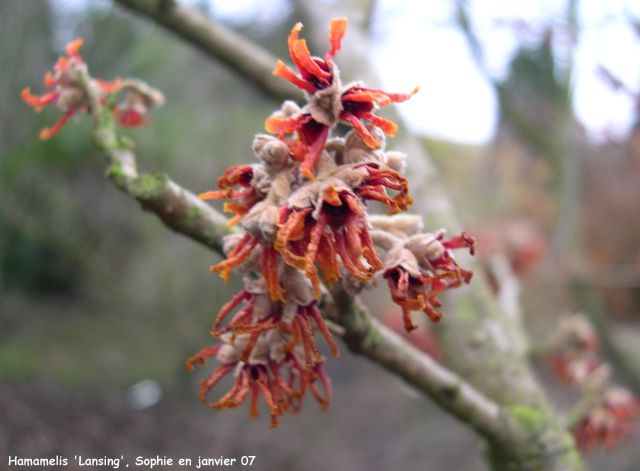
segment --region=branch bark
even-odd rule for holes
[[[181,187],[167,176],[161,173],[149,174],[138,174],[135,156],[132,150],[132,142],[125,138],[117,139],[115,120],[111,112],[105,107],[100,107],[99,115],[94,114],[94,128],[92,132],[93,143],[102,153],[109,165],[106,174],[116,186],[139,201],[144,209],[155,213],[168,228],[185,235],[201,243],[222,254],[222,237],[231,233],[226,218],[212,207],[197,198],[195,194]]]

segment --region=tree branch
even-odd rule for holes
[[[303,97],[302,92],[289,83],[271,74],[274,69],[277,60],[271,53],[250,41],[199,11],[186,5],[171,1],[157,0],[116,0],[116,2],[130,9],[149,17],[199,48],[209,55],[221,61],[247,79],[268,95],[278,100],[292,99],[300,101]]]
[[[232,232],[227,224],[227,219],[212,207],[197,198],[195,194],[181,187],[164,174],[138,174],[135,156],[132,150],[132,142],[125,138],[118,139],[113,115],[106,107],[102,107],[100,116],[94,115],[94,128],[92,132],[93,143],[102,153],[109,164],[106,175],[113,181],[116,186],[139,201],[144,209],[155,213],[166,226],[199,242],[222,254],[222,237]]]
[[[504,439],[505,433],[504,425],[501,421],[501,411],[498,405],[483,395],[462,378],[456,375],[404,340],[400,336],[371,317],[367,309],[357,297],[352,297],[341,289],[335,289],[331,297],[323,303],[323,311],[345,329],[343,339],[350,351],[367,357],[403,379],[430,397],[439,405],[470,425],[487,439],[496,441]]]

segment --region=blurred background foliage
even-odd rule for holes
[[[135,140],[139,164],[144,172],[161,171],[196,193],[214,188],[217,177],[231,164],[252,161],[251,140],[278,103],[259,93],[240,77],[162,29],[115,6],[97,5],[73,17],[56,15],[51,4],[42,0],[0,1],[0,212],[0,418],[0,454],[26,456],[66,454],[190,457],[255,454],[257,469],[426,469],[486,470],[477,437],[383,371],[344,352],[340,361],[329,361],[328,370],[335,384],[335,398],[329,413],[322,416],[309,400],[299,418],[286,417],[280,430],[268,431],[266,420],[250,421],[246,410],[213,412],[197,400],[197,379],[206,375],[206,367],[187,376],[183,362],[210,342],[208,330],[219,308],[241,284],[236,276],[226,285],[207,271],[218,256],[167,229],[104,179],[104,164],[88,140],[89,120],[82,116],[50,141],[37,140],[40,129],[58,119],[60,111],[47,108],[37,115],[20,100],[20,91],[28,85],[39,94],[43,76],[60,53],[60,21],[67,36],[86,39],[81,51],[93,76],[111,80],[117,76],[141,78],[166,93],[167,105],[154,115],[151,127],[121,132]],[[480,238],[479,255],[491,273],[494,256],[506,257],[522,289],[522,311],[535,340],[553,332],[559,314],[594,308],[574,291],[575,283],[586,284],[597,301],[597,311],[625,327],[622,342],[636,345],[640,306],[640,125],[627,138],[593,145],[572,115],[569,79],[557,73],[547,31],[536,44],[524,44],[512,60],[507,78],[493,84],[497,90],[501,120],[493,142],[479,147],[426,138],[424,142],[437,164],[468,230]],[[285,38],[296,14],[294,10],[268,28],[247,23],[241,31],[282,57],[287,57]],[[130,399],[132,385],[148,378],[157,382],[164,394],[160,404],[139,411]],[[597,453],[590,458],[594,469],[631,469],[640,452],[632,446],[612,455]],[[395,310],[383,292],[375,304],[382,317]],[[544,381],[554,388],[545,361],[537,361]],[[554,391],[554,398],[567,405],[566,391]],[[494,273],[497,292],[503,281]]]

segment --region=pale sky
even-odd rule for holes
[[[497,119],[496,97],[489,82],[474,62],[464,36],[454,27],[452,2],[448,0],[378,0],[373,19],[372,49],[375,65],[386,89],[395,92],[406,92],[419,85],[421,91],[409,101],[397,106],[412,130],[421,135],[464,143],[487,143],[493,135]],[[640,22],[640,2],[621,0],[580,0],[578,10],[580,34],[573,58],[574,66],[571,78],[575,113],[594,140],[601,140],[606,135],[623,138],[633,122],[633,100],[623,92],[614,92],[598,75],[597,66],[604,66],[634,91],[640,91],[640,37],[633,31],[626,18],[630,16]],[[544,25],[555,24],[554,54],[558,64],[567,63],[569,38],[563,26],[567,0],[468,0],[474,29],[484,49],[486,72],[496,79],[504,78],[513,54],[520,43],[535,44]],[[241,24],[253,20],[265,25],[278,21],[291,9],[287,0],[208,0],[212,13],[225,20]],[[58,11],[84,8],[92,0],[50,0]],[[533,28],[529,33],[521,28],[516,33],[513,24],[523,22]]]

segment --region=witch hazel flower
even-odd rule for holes
[[[90,98],[86,90],[86,85],[82,83],[81,73],[86,71],[86,65],[78,52],[83,42],[80,38],[66,45],[65,50],[66,56],[60,56],[53,69],[54,73],[47,72],[44,79],[44,86],[53,90],[41,96],[31,95],[30,88],[25,88],[20,95],[26,103],[34,107],[38,113],[42,108],[51,104],[55,104],[65,112],[62,117],[52,128],[44,128],[40,134],[40,139],[48,139],[56,135],[71,117],[77,113],[84,113],[91,108]],[[119,85],[119,78],[114,83],[110,83],[97,79],[93,83],[101,90],[101,98],[114,91]]]
[[[259,400],[261,395],[270,411],[271,427],[278,427],[280,416],[289,411],[298,412],[302,404],[302,398],[308,388],[325,411],[331,400],[331,387],[330,382],[324,371],[322,363],[318,363],[308,369],[300,359],[300,345],[284,353],[288,340],[288,334],[281,330],[272,330],[261,336],[251,350],[251,355],[246,359],[241,358],[251,337],[245,334],[233,339],[230,333],[222,336],[223,343],[205,349],[187,361],[187,366],[190,371],[196,362],[202,364],[208,359],[215,356],[222,363],[201,383],[200,394],[201,400],[216,409],[232,409],[238,407],[251,394],[249,408],[252,419],[259,416]],[[207,395],[220,380],[230,373],[235,377],[233,387],[221,398],[215,402],[207,402]],[[321,384],[324,390],[324,397],[318,389],[317,382]],[[289,371],[287,380],[283,371]]]
[[[575,384],[581,386],[587,386],[593,379],[599,377],[599,371],[609,367],[598,354],[600,343],[598,334],[592,324],[581,313],[563,318],[559,323],[559,327],[555,336],[556,350],[551,359],[552,367],[557,380],[567,384]]]
[[[371,135],[366,126],[365,120],[378,127],[388,135],[394,136],[398,126],[386,119],[376,116],[373,112],[377,107],[405,101],[418,91],[417,86],[410,94],[395,94],[376,89],[367,89],[357,82],[342,88],[338,70],[333,61],[336,52],[340,50],[342,38],[346,30],[346,18],[331,19],[330,28],[330,49],[323,59],[311,56],[305,40],[298,39],[298,34],[302,27],[302,23],[297,23],[292,30],[288,42],[290,55],[300,75],[279,61],[273,74],[283,77],[307,93],[308,103],[303,108],[296,110],[290,103],[286,105],[288,110],[283,109],[270,117],[265,124],[266,130],[288,144],[293,158],[301,162],[300,171],[310,179],[314,178],[314,168],[332,128],[340,120],[353,126],[370,148],[375,148],[379,142]],[[285,138],[293,135],[293,140]]]
[[[626,389],[618,387],[611,387],[603,393],[596,403],[580,420],[573,429],[573,433],[578,446],[586,452],[592,451],[597,445],[603,445],[610,450],[615,449],[619,441],[628,437],[635,432],[634,421],[640,420],[640,401]]]
[[[388,282],[393,302],[402,308],[405,331],[410,332],[418,327],[411,320],[410,311],[423,311],[433,323],[439,322],[443,314],[435,309],[442,305],[437,297],[441,292],[470,282],[473,272],[462,269],[451,255],[451,249],[467,248],[474,254],[475,240],[465,233],[444,240],[444,229],[434,234],[417,232],[421,230],[421,223],[410,217],[402,217],[397,219],[399,230],[394,234],[388,231],[394,224],[394,218],[377,217],[371,221],[376,230],[371,234],[375,243],[387,251],[383,276]]]
[[[324,271],[324,279],[331,287],[340,277],[340,265],[344,266],[350,275],[361,281],[370,280],[383,266],[370,237],[365,201],[376,200],[386,205],[389,213],[405,210],[412,201],[408,194],[407,180],[384,164],[384,154],[381,149],[378,153],[353,153],[352,149],[361,149],[364,140],[353,131],[343,140],[334,139],[327,147],[335,151],[332,158],[326,151],[319,157],[317,178],[303,185],[291,194],[280,211],[279,228],[274,247],[281,255],[286,263],[304,272],[312,282],[316,298],[320,293],[320,283],[316,263]],[[349,164],[337,165],[336,161],[344,161],[346,156],[350,156]],[[395,190],[397,194],[391,197],[385,189]]]
[[[387,135],[395,135],[396,125],[373,114],[376,107],[407,100],[412,94],[392,94],[355,83],[343,88],[333,58],[340,47],[347,21],[341,18],[330,23],[330,50],[323,58],[311,57],[305,41],[297,37],[302,25],[297,23],[289,37],[289,48],[297,73],[279,61],[274,72],[305,91],[308,103],[302,107],[288,100],[266,122],[266,130],[278,136],[257,134],[251,147],[259,163],[234,165],[217,180],[218,189],[200,194],[199,199],[225,200],[223,210],[234,215],[228,225],[241,227],[243,231],[226,237],[223,249],[228,257],[210,269],[227,281],[233,271],[255,277],[220,310],[211,333],[224,343],[205,349],[189,361],[189,366],[216,355],[222,363],[201,386],[202,400],[222,377],[234,371],[236,381],[230,392],[212,405],[216,408],[234,408],[252,393],[251,412],[255,416],[260,394],[269,407],[274,424],[283,412],[298,405],[300,394],[307,388],[325,408],[329,401],[330,383],[323,370],[324,360],[315,341],[315,332],[321,333],[335,357],[339,352],[317,305],[323,293],[323,282],[331,288],[342,278],[342,288],[351,294],[376,285],[376,273],[383,272],[390,281],[393,299],[403,307],[406,331],[415,327],[408,320],[410,310],[425,310],[435,322],[439,319],[437,294],[470,281],[472,273],[460,268],[449,251],[458,248],[474,248],[475,241],[465,234],[444,240],[443,233],[421,234],[415,217],[394,217],[373,225],[368,206],[380,203],[391,216],[407,209],[412,204],[407,179],[403,177],[405,155],[385,149]],[[384,234],[392,243],[381,248],[387,252],[385,261],[380,257],[374,233]],[[331,131],[340,120],[353,128],[343,137],[331,137]],[[280,381],[282,367],[290,370],[290,382]],[[325,397],[318,394],[317,383],[324,385]]]
[[[221,272],[221,276],[226,282],[234,268],[242,264],[250,258],[255,249],[260,255],[260,265],[273,300],[284,300],[278,281],[278,254],[273,247],[276,236],[279,209],[289,195],[294,179],[288,148],[285,144],[270,136],[258,135],[254,140],[253,148],[254,152],[262,162],[254,165],[240,165],[229,168],[218,180],[218,190],[206,192],[199,195],[199,199],[230,199],[236,202],[224,202],[223,210],[236,215],[227,223],[231,226],[239,223],[246,232],[228,253],[227,259],[210,268],[213,273]]]
[[[117,118],[119,123],[124,127],[132,127],[145,126],[149,124],[151,120],[150,114],[152,110],[161,106],[164,104],[164,97],[162,93],[142,81],[134,79],[128,79],[123,81],[117,89],[120,97],[124,97],[120,104],[115,106],[113,112]]]
[[[217,338],[231,331],[232,335],[250,334],[250,339],[241,359],[245,359],[257,341],[261,333],[278,328],[292,335],[290,346],[284,350],[289,350],[299,343],[303,344],[306,364],[310,366],[321,362],[321,355],[316,345],[313,332],[315,327],[324,336],[335,357],[339,355],[338,349],[322,317],[315,306],[315,300],[309,283],[299,271],[283,266],[281,271],[280,281],[284,287],[285,301],[273,301],[267,289],[267,281],[263,278],[253,281],[245,280],[245,288],[221,308],[213,326],[211,334]],[[220,327],[225,318],[242,303],[246,303],[224,327]]]
[[[278,417],[289,410],[299,411],[302,397],[307,387],[325,410],[331,399],[330,381],[324,372],[323,364],[324,360],[315,343],[314,328],[320,331],[327,341],[334,355],[338,356],[338,350],[324,321],[314,305],[315,301],[308,282],[298,271],[283,266],[284,272],[282,278],[287,294],[286,302],[272,301],[266,288],[264,278],[253,281],[245,280],[245,288],[221,309],[213,326],[212,335],[220,339],[223,343],[206,348],[187,361],[187,365],[190,370],[195,362],[203,363],[208,357],[217,356],[221,363],[201,385],[200,397],[205,403],[207,394],[225,375],[235,370],[236,380],[232,389],[220,400],[210,404],[216,409],[233,408],[240,404],[251,391],[252,397],[250,405],[251,416],[256,418],[259,395],[263,397],[270,410],[273,426],[278,426]],[[244,302],[244,305],[224,327],[220,325],[230,313]],[[325,392],[325,397],[320,394],[315,383],[319,380]],[[283,368],[289,368],[289,380],[285,381],[282,372]]]
[[[149,115],[151,109],[162,105],[164,101],[162,93],[137,80],[129,79],[122,81],[118,78],[111,83],[97,78],[91,78],[88,73],[87,66],[78,52],[83,43],[83,39],[77,39],[65,46],[65,55],[59,57],[53,68],[53,73],[47,72],[44,78],[45,87],[53,90],[40,96],[33,95],[27,87],[21,93],[22,99],[39,113],[43,107],[54,104],[64,112],[62,117],[53,127],[41,129],[40,138],[44,140],[55,136],[70,119],[74,114],[90,112],[93,106],[106,105],[109,97],[123,93],[127,97],[120,107],[116,107],[115,112],[119,122],[124,126],[137,126],[148,124],[150,120]]]

